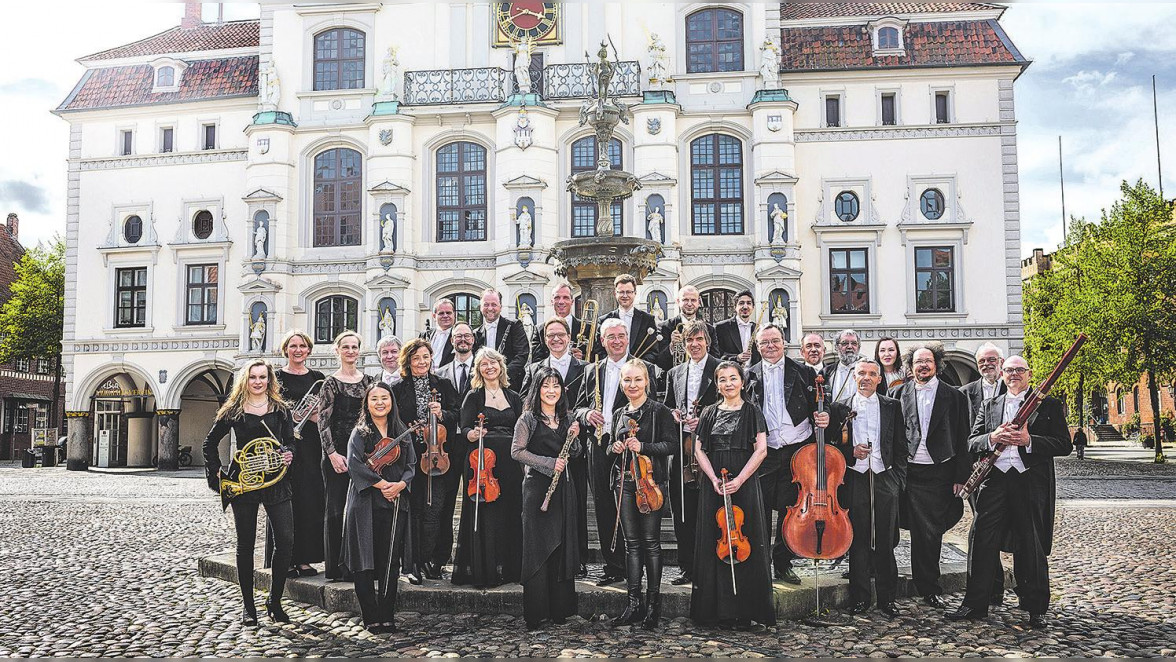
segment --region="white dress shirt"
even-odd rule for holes
[[[934,460],[927,450],[926,443],[930,419],[934,405],[939,382],[938,377],[933,377],[925,386],[915,383],[916,393],[916,401],[920,425],[921,438],[916,452],[909,462],[917,464],[935,464]]]
[[[1009,468],[1014,468],[1020,473],[1024,473],[1027,469],[1020,456],[1018,447],[1009,446],[997,457],[994,467],[1002,472],[1008,472]],[[1006,392],[1002,423],[1008,423],[1013,421],[1025,398],[1027,391],[1023,391],[1016,396]],[[990,438],[989,445],[990,449],[995,448]],[[1031,452],[1031,445],[1026,447],[1026,452]]]
[[[620,360],[615,362],[610,359],[605,359],[604,382],[602,393],[603,401],[603,413],[605,420],[605,430],[610,432],[613,428],[613,415],[614,401],[620,382],[622,366],[629,360],[627,355]]]
[[[737,326],[740,338],[742,351],[747,351],[752,335],[752,331],[754,323],[750,321],[745,322],[737,318]]]
[[[983,379],[981,380],[982,388],[982,401],[996,397],[999,385],[999,381],[995,381],[991,385],[987,380]]]
[[[431,342],[433,353],[433,367],[436,368],[440,367],[443,352],[449,338],[452,327],[446,330],[436,329],[433,335]]]
[[[460,390],[462,381],[462,370],[464,365],[466,380],[466,385],[468,390],[473,374],[473,356],[472,354],[463,361],[455,354],[453,362],[453,373],[455,382],[454,384],[456,389]]]
[[[547,363],[549,367],[556,369],[560,375],[566,382],[567,374],[570,364],[571,356],[570,352],[566,352],[563,356],[558,358],[553,355],[549,355]]]
[[[383,370],[381,377],[381,381],[387,385],[392,386],[401,381],[401,378],[398,372],[395,373]]]
[[[622,308],[618,308],[618,313],[619,317],[623,322],[629,337],[632,338],[632,325],[634,313],[634,309],[632,308],[626,310]]]
[[[764,378],[764,412],[768,428],[767,444],[769,448],[775,449],[805,441],[812,433],[812,423],[807,419],[796,425],[787,409],[784,395],[785,361],[783,357],[778,363],[771,364],[766,361],[762,363]]]
[[[501,318],[497,318],[492,322],[484,322],[484,328],[486,339],[485,346],[497,350],[498,329]]]
[[[856,392],[856,386],[852,378],[852,366],[848,366],[839,362],[833,376],[832,392],[834,401],[848,403]]]
[[[821,375],[823,368],[823,364],[810,364],[806,362],[803,364],[813,370],[814,376]]]
[[[705,355],[702,360],[697,362],[689,360],[687,364],[686,399],[685,403],[680,403],[681,406],[689,409],[698,398],[704,374],[706,361]]]
[[[880,445],[880,404],[876,393],[868,398],[863,397],[860,393],[856,393],[852,400],[852,407],[856,414],[853,424],[853,444],[858,445],[869,445],[870,453],[867,459],[857,459],[855,464],[851,468],[856,471],[863,474],[870,470],[877,474],[886,470],[882,457]]]

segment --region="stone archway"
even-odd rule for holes
[[[162,470],[174,470],[178,468],[178,449],[183,446],[191,447],[194,467],[203,464],[202,441],[207,434],[218,408],[224,401],[231,387],[233,375],[230,363],[219,361],[192,364],[179,373],[164,402],[165,406],[156,411],[159,434],[159,446],[158,467]]]
[[[156,394],[148,381],[128,371],[111,373],[98,381],[89,397],[90,401],[88,412],[92,424],[84,439],[78,440],[85,444],[86,466],[91,462],[98,467],[150,467],[156,440],[152,424],[155,413]],[[71,434],[71,446],[76,443]]]

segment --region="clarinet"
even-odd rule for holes
[[[540,507],[540,511],[547,512],[552,497],[558,485],[563,472],[562,470],[556,469],[544,499]],[[568,460],[575,436],[570,429],[564,444],[561,449],[558,459]]]

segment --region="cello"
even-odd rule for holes
[[[478,416],[478,447],[469,456],[469,464],[473,473],[467,488],[467,495],[475,504],[474,532],[477,531],[479,506],[483,502],[490,503],[496,501],[501,493],[499,482],[492,472],[496,462],[496,453],[492,450],[484,447],[485,421],[485,414],[481,412]]]
[[[721,471],[721,479],[724,490],[723,497],[723,505],[716,513],[716,520],[720,534],[717,543],[716,552],[719,560],[730,566],[733,590],[734,595],[738,595],[734,568],[735,564],[744,562],[750,557],[751,547],[750,542],[741,530],[744,520],[744,513],[741,508],[732,504],[731,497],[726,491],[726,487],[729,473],[724,467]]]
[[[852,529],[847,510],[839,505],[836,489],[845,481],[846,459],[833,445],[826,444],[824,427],[816,430],[816,442],[802,447],[792,457],[791,466],[794,482],[800,486],[796,504],[788,508],[782,527],[782,534],[790,549],[800,557],[816,560],[840,558],[847,552],[852,541]],[[815,383],[818,413],[825,413],[824,377],[818,374]]]
[[[424,442],[425,448],[420,460],[420,468],[427,477],[427,504],[432,505],[432,480],[434,476],[440,476],[448,472],[450,465],[449,457],[444,448],[447,435],[446,427],[440,425],[436,415],[430,410],[427,425],[424,431]],[[439,402],[440,398],[438,391],[434,388],[431,392],[430,403]]]

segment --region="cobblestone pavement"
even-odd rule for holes
[[[1176,529],[1176,500],[1163,502],[1164,507],[1119,507],[1107,509],[1073,500],[1059,510],[1051,573],[1055,595],[1049,630],[1026,630],[1022,613],[1007,607],[995,609],[985,623],[952,624],[916,600],[900,600],[901,617],[892,623],[872,612],[844,627],[821,629],[790,622],[745,633],[700,629],[680,618],[653,633],[610,628],[598,620],[572,619],[567,625],[534,633],[525,632],[518,618],[489,615],[427,616],[400,614],[398,634],[375,637],[363,631],[356,617],[285,602],[294,623],[277,627],[263,618],[259,629],[239,626],[239,599],[235,585],[196,576],[196,558],[231,547],[232,527],[194,470],[176,473],[70,473],[63,470],[0,468],[0,597],[0,656],[387,656],[555,656],[722,655],[1017,656],[1176,655],[1176,548],[1169,542]],[[1103,472],[1060,481],[1060,493],[1115,474],[1088,461],[1079,471]],[[1153,484],[1137,480],[1102,480],[1099,489]],[[1172,485],[1164,480],[1148,499],[1173,499]]]

